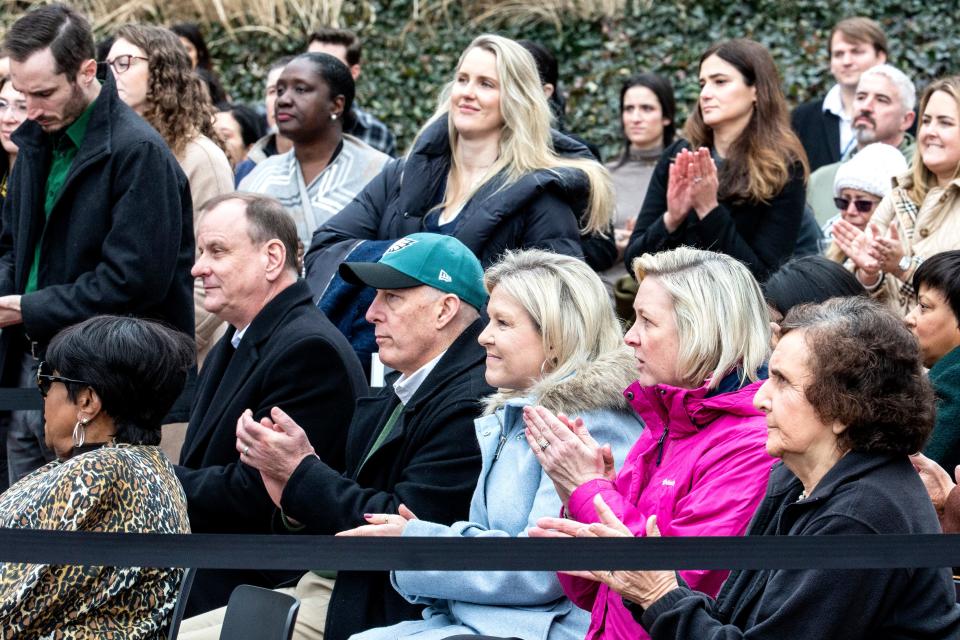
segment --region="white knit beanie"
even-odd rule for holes
[[[835,176],[834,185],[834,196],[839,197],[842,189],[856,189],[883,198],[889,193],[892,187],[892,178],[906,172],[908,168],[905,158],[897,148],[884,143],[873,143],[860,150],[849,160],[840,165]]]

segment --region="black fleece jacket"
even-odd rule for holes
[[[716,600],[684,587],[673,590],[656,602],[638,620],[655,640],[676,639],[717,640],[752,639],[855,640],[864,639],[955,639],[960,637],[960,613],[949,568],[935,569],[826,570],[794,570],[732,571]],[[849,452],[825,475],[809,497],[798,501],[803,488],[798,478],[781,463],[772,470],[767,492],[746,535],[781,535],[933,534],[941,532],[936,513],[919,477],[906,456]]]

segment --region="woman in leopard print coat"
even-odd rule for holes
[[[151,321],[102,315],[64,330],[50,343],[46,361],[39,364],[37,382],[44,397],[45,438],[59,458],[22,479],[0,497],[0,527],[110,532],[189,533],[185,496],[169,462],[159,450],[160,422],[181,391],[192,362],[192,341],[186,336]],[[179,569],[30,564],[0,563],[0,638],[139,640],[164,639],[183,571]]]

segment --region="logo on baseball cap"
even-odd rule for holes
[[[457,296],[479,310],[485,304],[487,297],[483,284],[483,270],[476,256],[461,242],[452,236],[430,233],[415,233],[394,242],[376,263],[364,262],[344,263],[339,266],[339,273],[348,283],[365,285],[378,289],[400,289],[426,285]]]

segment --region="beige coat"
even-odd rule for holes
[[[234,191],[234,178],[232,170],[224,152],[208,137],[201,135],[186,144],[185,149],[177,159],[189,182],[193,204],[195,231],[197,218],[202,205],[213,197]],[[205,294],[200,280],[194,281],[195,329],[195,338],[197,350],[197,363],[199,367],[210,348],[222,334],[226,324],[216,316],[206,311],[203,306]]]
[[[901,279],[889,273],[884,274],[882,282],[872,295],[887,302],[904,316],[916,304],[911,285],[914,272],[922,261],[943,251],[960,249],[960,179],[956,179],[945,187],[935,187],[929,191],[919,210],[915,223],[903,210],[902,206],[908,199],[906,191],[912,184],[912,175],[906,174],[894,180],[895,186],[889,195],[883,199],[871,220],[885,233],[891,222],[896,220],[896,227],[906,256],[913,258],[913,263]]]

